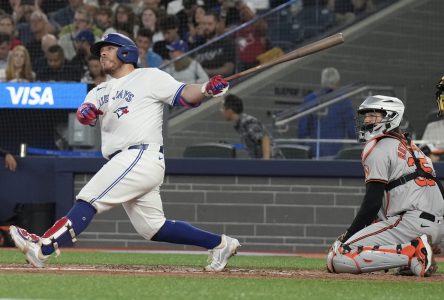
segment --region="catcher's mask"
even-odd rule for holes
[[[436,87],[437,88],[436,95],[436,100],[438,108],[438,117],[443,117],[444,115],[444,75],[439,82]]]
[[[400,99],[393,97],[379,95],[367,97],[357,110],[356,126],[358,139],[361,142],[365,142],[373,138],[383,134],[396,128],[399,126],[402,119],[405,107],[403,103]],[[380,122],[369,124],[365,124],[365,114],[371,112],[380,112],[384,118]]]

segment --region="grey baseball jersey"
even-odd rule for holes
[[[393,138],[384,138],[378,142],[374,139],[369,141],[366,145],[363,152],[363,161],[366,182],[377,181],[387,183],[407,174],[415,172],[416,168],[413,158],[404,141]],[[393,216],[409,210],[417,210],[430,213],[438,217],[444,216],[444,201],[437,185],[433,180],[422,178],[417,178],[395,188],[391,190],[386,194],[384,206],[384,211],[386,216]],[[416,145],[412,145],[415,155],[419,160],[424,170],[434,175],[435,173],[431,160],[420,151]]]
[[[352,248],[360,246],[393,245],[406,243],[423,234],[430,235],[435,243],[441,243],[443,232],[442,218],[444,211],[444,200],[436,183],[432,180],[421,178],[417,178],[394,188],[386,193],[384,204],[384,211],[387,219],[369,225],[356,233],[345,242]],[[407,174],[414,172],[416,168],[413,158],[406,145],[406,141],[399,134],[399,138],[387,137],[380,140],[374,139],[367,142],[362,154],[362,161],[364,168],[366,182],[377,181],[387,183]],[[424,155],[414,144],[415,156],[419,159],[424,170],[431,173],[435,174],[431,160]],[[424,212],[433,215],[435,220],[431,221],[420,217]]]

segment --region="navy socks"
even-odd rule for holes
[[[152,238],[153,241],[166,242],[180,244],[192,245],[202,247],[208,249],[213,249],[221,243],[221,236],[199,229],[186,222],[173,220],[166,220],[163,226],[159,230]]]

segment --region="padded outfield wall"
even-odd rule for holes
[[[165,212],[168,218],[186,220],[199,227],[239,238],[244,250],[262,251],[309,252],[324,252],[332,241],[347,228],[357,211],[362,200],[364,189],[362,167],[359,161],[323,161],[289,160],[283,161],[166,159],[166,179],[161,189]],[[0,221],[10,215],[16,203],[35,203],[56,202],[56,217],[62,217],[71,206],[77,193],[105,161],[97,158],[65,158],[27,157],[19,160],[19,169],[14,173],[0,169],[0,204]],[[80,237],[78,246],[107,248],[112,247],[127,248],[192,249],[188,247],[145,241],[136,233],[123,209],[119,207],[96,217],[90,226]],[[437,174],[444,174],[444,164],[436,164]]]

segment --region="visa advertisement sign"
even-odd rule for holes
[[[0,108],[36,109],[77,109],[79,105],[83,102],[87,92],[87,85],[84,83],[47,83],[39,82],[37,83],[0,83]]]

